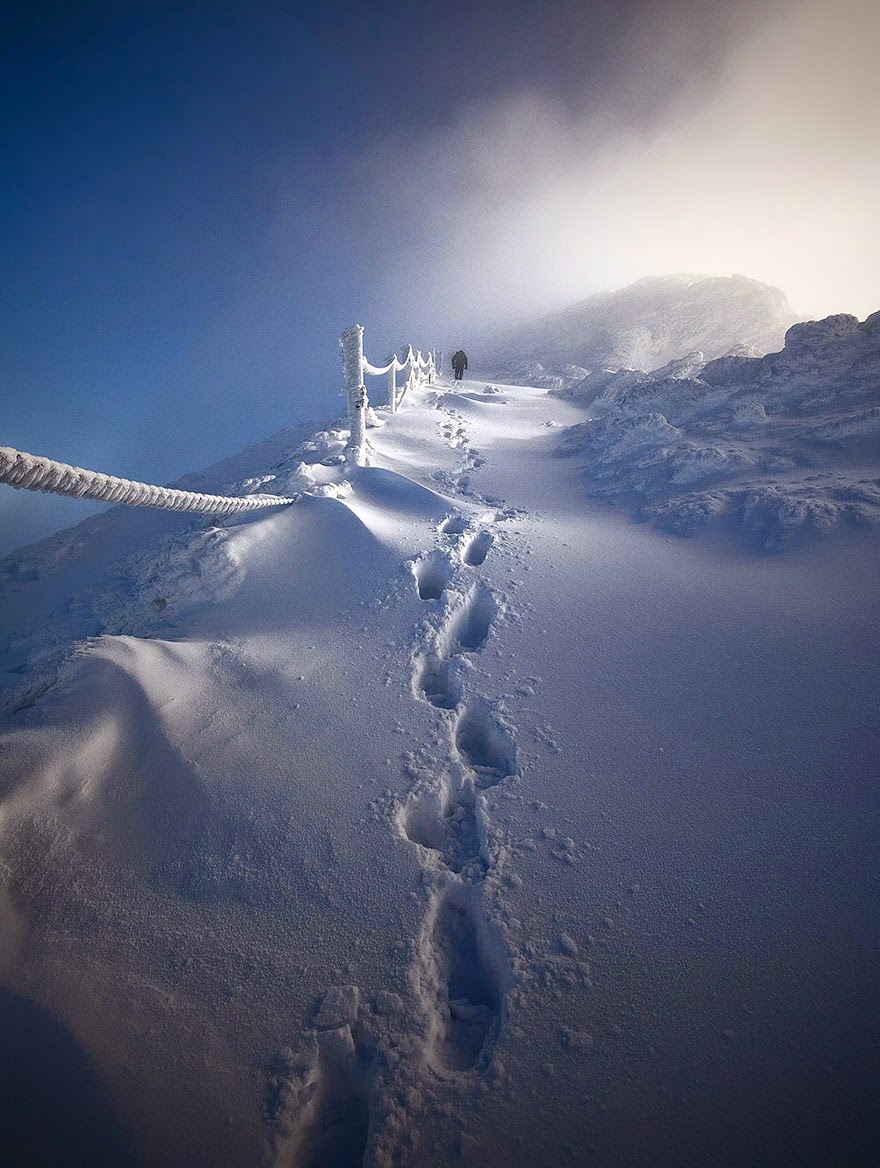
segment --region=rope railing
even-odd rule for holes
[[[100,501],[115,504],[161,508],[175,511],[225,515],[250,511],[270,506],[285,506],[295,502],[293,498],[261,494],[242,496],[223,496],[168,488],[120,478],[63,463],[3,446],[0,450],[0,481],[18,489],[26,489]]]
[[[13,487],[111,503],[217,515],[229,515],[269,507],[290,505],[296,498],[257,493],[244,496],[224,496],[170,488],[117,477],[71,465],[9,447],[0,447],[0,481]],[[388,377],[388,405],[394,414],[407,391],[419,385],[433,383],[435,372],[434,354],[425,356],[409,347],[403,362],[395,354],[385,366],[377,367],[365,360],[363,349],[363,326],[353,325],[340,337],[351,433],[346,450],[347,460],[363,466],[367,461],[366,418],[369,405],[364,379],[366,375]],[[408,372],[405,384],[398,389],[396,377],[398,372]]]
[[[388,376],[386,405],[393,415],[408,391],[421,384],[433,384],[436,369],[433,351],[425,357],[409,345],[403,362],[395,354],[385,366],[376,366],[365,359],[363,343],[364,327],[356,323],[345,330],[340,337],[344,375],[344,392],[347,396],[350,436],[347,451],[348,459],[358,465],[365,465],[369,456],[366,434],[366,422],[369,403],[365,382],[365,376]],[[397,372],[408,371],[406,382],[399,388],[397,382]]]

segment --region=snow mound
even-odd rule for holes
[[[826,535],[844,523],[868,524],[880,515],[880,481],[876,475],[880,449],[880,312],[861,322],[846,314],[794,325],[786,335],[783,351],[758,358],[735,352],[706,363],[697,351],[654,372],[604,369],[557,394],[588,408],[593,417],[561,435],[560,452],[588,457],[584,467],[592,498],[629,504],[639,516],[668,531],[686,535],[713,521],[729,518],[753,535],[763,550],[780,551],[798,531]]]
[[[18,550],[0,562],[0,598],[9,614],[0,631],[0,653],[6,662],[7,708],[23,709],[54,683],[60,662],[73,640],[108,635],[171,636],[185,618],[236,593],[246,576],[240,535],[249,529],[248,518],[222,520],[157,512],[136,514],[129,508],[114,508],[38,544]],[[175,487],[243,496],[271,487],[288,495],[343,500],[351,494],[343,454],[349,431],[336,427],[310,432],[311,426],[286,430],[213,467],[183,477]],[[441,500],[433,510],[442,510],[447,504]]]
[[[110,633],[129,632],[139,634],[151,631],[159,614],[164,621],[177,619],[203,604],[215,602],[233,595],[244,578],[244,569],[226,531],[213,527],[192,536],[188,534],[169,537],[155,553],[141,553],[119,563],[120,574],[109,582],[107,589],[95,598],[94,611],[102,621],[104,631]],[[86,596],[76,598],[82,603],[86,603]]]

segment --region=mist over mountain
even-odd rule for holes
[[[799,319],[782,290],[741,275],[710,277],[688,274],[643,278],[620,290],[595,294],[570,307],[505,331],[491,342],[487,365],[499,374],[515,377],[544,378],[555,386],[600,368],[633,368],[651,371],[698,349],[706,360],[720,357],[735,349],[754,356],[781,349],[786,330]]]

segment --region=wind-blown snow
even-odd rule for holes
[[[782,557],[763,557],[729,542],[680,541],[585,501],[579,460],[555,457],[561,432],[586,450],[583,406],[529,387],[468,383],[413,391],[395,417],[377,410],[371,467],[346,466],[342,428],[283,433],[185,485],[298,492],[296,507],[224,523],[113,510],[4,561],[2,655],[8,712],[0,745],[0,967],[10,1042],[0,1050],[0,1147],[7,1162],[222,1166],[525,1166],[552,1164],[682,1168],[760,1163],[867,1165],[876,1092],[878,915],[876,530],[863,526],[833,543],[806,540]],[[683,492],[720,475],[719,456],[764,449],[756,437],[787,409],[802,443],[806,402],[822,396],[867,425],[866,385],[850,394],[875,327],[825,323],[764,362],[694,362],[656,378],[607,378],[598,461],[623,468],[669,444]],[[814,372],[820,366],[840,371],[833,389]]]

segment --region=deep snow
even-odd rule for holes
[[[343,431],[283,434],[187,485],[312,492],[283,512],[217,523],[113,511],[8,560],[5,582],[7,697],[0,822],[3,1007],[17,1037],[5,1046],[6,1163],[25,1147],[52,1163],[179,1165],[597,1165],[689,1168],[872,1163],[878,1039],[877,532],[861,527],[769,558],[721,538],[683,541],[586,503],[580,468],[555,454],[561,427],[583,423],[582,408],[537,389],[470,382],[420,391],[370,433],[374,465],[353,470],[342,461]]]

